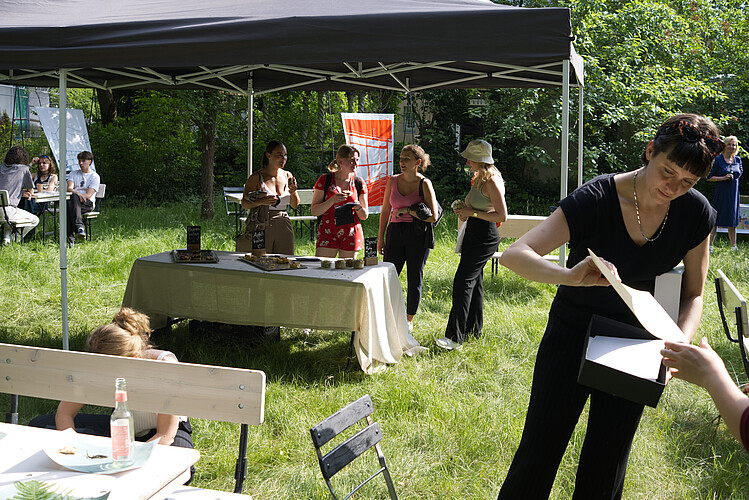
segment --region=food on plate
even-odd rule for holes
[[[353,268],[354,266],[354,259],[352,258],[347,258],[349,259],[345,259],[345,266]]]
[[[67,455],[73,455],[77,452],[77,448],[72,446],[66,446],[58,450],[59,455],[60,454]]]
[[[290,264],[290,269],[298,269],[302,266],[301,265],[299,262],[295,261],[291,261]]]
[[[355,259],[353,265],[354,269],[363,269],[364,267],[364,260],[362,259]]]
[[[321,268],[330,269],[332,266],[332,261],[328,260],[321,260]]]
[[[345,269],[346,265],[346,263],[344,259],[339,259],[335,261],[335,268],[338,269]]]
[[[90,455],[87,450],[86,454],[87,458],[92,459],[104,459],[109,458],[109,456],[104,454],[98,454]]]
[[[465,205],[465,203],[461,200],[454,200],[451,204],[451,208],[454,209],[460,209],[464,207]]]
[[[244,258],[250,261],[254,262],[258,260],[258,256],[255,255],[251,253],[246,253],[244,256]]]

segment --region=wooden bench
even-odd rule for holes
[[[299,194],[300,202],[296,210],[289,207],[289,212],[300,215],[290,215],[290,219],[292,223],[299,222],[300,226],[304,228],[309,229],[311,241],[315,242],[315,233],[317,222],[317,217],[312,215],[302,215],[305,211],[304,206],[311,206],[314,189],[298,189],[297,192]]]
[[[521,215],[508,215],[507,220],[500,225],[498,232],[501,239],[508,238],[519,238],[529,231],[537,226],[548,217],[543,216]],[[498,273],[499,262],[502,252],[495,252],[491,258],[491,266],[492,274]],[[552,255],[547,255],[543,258],[550,261],[558,261],[558,256]],[[458,219],[458,228],[459,230],[463,223]]]
[[[128,404],[131,409],[229,422],[240,423],[239,453],[235,470],[235,493],[241,493],[246,471],[246,454],[248,425],[260,425],[264,418],[265,388],[265,375],[263,371],[187,363],[169,363],[152,360],[0,343],[0,393],[113,407],[114,398],[114,382],[116,377],[127,378]],[[17,409],[13,405],[6,421],[17,424]]]

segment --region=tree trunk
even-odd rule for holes
[[[201,196],[202,200],[201,207],[201,218],[205,220],[213,219],[215,213],[214,202],[214,162],[215,154],[217,113],[215,109],[210,109],[207,114],[207,118],[205,122],[199,125],[201,136]]]
[[[101,122],[104,127],[110,124],[116,124],[118,116],[116,102],[112,91],[110,90],[97,89],[97,96],[98,98],[101,116]]]

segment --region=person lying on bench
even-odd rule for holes
[[[123,307],[114,317],[112,322],[99,327],[91,335],[87,341],[86,350],[95,353],[156,360],[174,363],[179,362],[172,352],[155,349],[150,342],[150,323],[147,316],[130,308]],[[132,410],[136,441],[156,441],[160,444],[193,448],[191,424],[186,417]],[[63,430],[74,427],[76,432],[110,437],[110,414],[87,414],[79,413],[85,404],[72,402],[60,401],[55,415],[43,415],[31,419],[30,426],[49,428]]]

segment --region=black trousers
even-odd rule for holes
[[[499,238],[496,223],[486,221],[469,216],[462,245],[460,262],[454,277],[452,295],[452,305],[445,332],[445,337],[462,344],[469,333],[478,337],[482,334],[483,322],[483,270],[485,265],[498,248]]]
[[[82,203],[80,197],[73,192],[67,202],[67,230],[68,240],[72,241],[78,228],[84,226],[82,215],[93,210],[93,203],[90,199]]]
[[[424,247],[424,233],[420,231],[413,222],[390,223],[387,229],[384,253],[384,261],[393,263],[399,276],[404,265],[407,264],[407,290],[406,311],[408,315],[416,315],[421,297],[424,268],[429,255],[430,249]]]
[[[580,330],[581,325],[572,325],[553,313],[552,309],[546,331],[539,348],[535,366],[529,406],[521,441],[499,494],[498,499],[548,499],[561,460],[584,406],[590,396],[590,406],[586,433],[579,460],[573,499],[621,499],[631,444],[642,414],[643,406],[606,393],[588,388],[577,383],[577,376],[582,354],[585,329]]]

